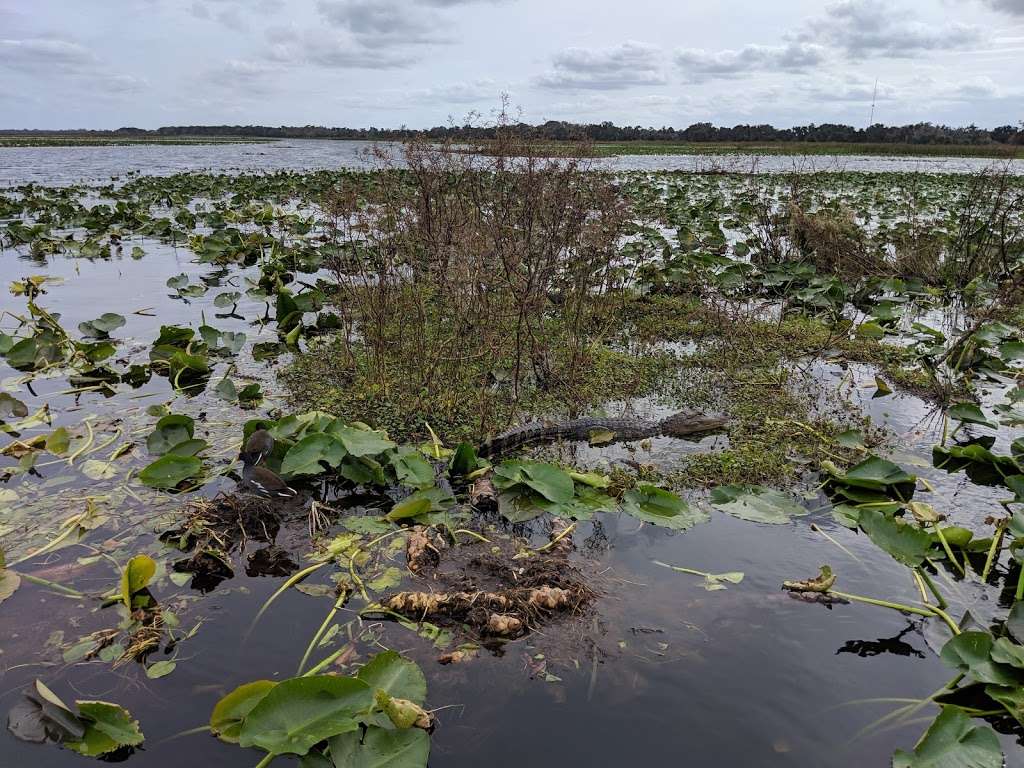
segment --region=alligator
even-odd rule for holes
[[[661,420],[648,420],[636,418],[588,417],[558,422],[532,422],[509,430],[481,444],[477,450],[480,455],[488,457],[500,456],[530,444],[558,440],[590,440],[595,432],[612,432],[612,437],[602,442],[618,442],[644,439],[658,436],[681,437],[718,430],[725,426],[729,420],[727,416],[719,414],[709,414],[688,410],[684,410]]]

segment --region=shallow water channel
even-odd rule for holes
[[[431,748],[431,767],[684,765],[695,766],[888,766],[895,748],[911,749],[937,710],[928,706],[908,722],[872,724],[900,705],[886,699],[923,699],[949,680],[952,671],[936,657],[944,636],[924,619],[866,605],[808,603],[780,591],[782,580],[808,577],[830,562],[848,592],[913,603],[919,598],[911,573],[864,537],[835,523],[825,496],[811,490],[803,501],[810,513],[782,526],[741,521],[708,507],[711,520],[683,532],[672,532],[617,513],[579,524],[573,558],[595,574],[600,595],[588,613],[563,631],[556,623],[462,665],[440,666],[436,644],[393,623],[363,622],[358,654],[371,653],[367,636],[416,660],[428,676],[430,708],[440,708]],[[211,392],[183,398],[159,375],[138,387],[74,392],[66,376],[29,378],[0,361],[2,389],[24,401],[32,412],[48,403],[50,421],[25,431],[21,440],[64,426],[77,435],[87,420],[105,449],[70,462],[49,457],[1,486],[0,537],[10,561],[52,540],[58,523],[93,499],[107,519],[78,540],[18,565],[21,571],[92,593],[107,593],[119,579],[111,563],[145,551],[163,563],[177,559],[156,537],[179,523],[186,498],[147,490],[134,477],[149,460],[143,443],[155,420],[144,409],[164,402],[197,420],[197,436],[210,441],[208,466],[225,473],[236,457],[243,422],[283,405],[273,369],[285,361],[257,362],[250,356],[253,343],[277,339],[276,330],[261,323],[268,307],[243,295],[233,318],[212,302],[217,292],[240,289],[244,269],[197,264],[188,248],[135,238],[103,258],[29,257],[22,249],[0,251],[0,312],[24,315],[26,300],[5,290],[9,282],[36,274],[51,277],[38,301],[70,329],[107,311],[122,314],[128,323],[116,332],[118,361],[144,360],[162,325],[208,323],[249,337],[230,374],[238,381],[260,381],[266,398],[254,411],[227,404]],[[67,699],[105,699],[127,707],[145,732],[145,745],[127,758],[136,767],[253,766],[262,754],[221,743],[206,733],[180,734],[206,724],[215,701],[242,682],[291,677],[331,603],[327,597],[290,590],[277,600],[250,635],[245,630],[283,578],[246,574],[246,557],[263,545],[254,542],[237,556],[233,575],[205,593],[173,582],[163,566],[150,590],[188,628],[199,628],[176,649],[173,673],[151,680],[138,662],[115,666],[98,658],[69,664],[62,655],[76,638],[118,622],[113,611],[27,582],[0,607],[0,712],[6,712],[37,677]],[[134,167],[156,174],[197,167],[286,167],[339,163],[339,143],[283,142],[267,145],[0,150],[0,181],[51,183],[121,174]],[[1007,493],[932,467],[931,452],[943,426],[922,400],[906,394],[876,395],[870,367],[818,361],[804,373],[816,386],[842,390],[852,404],[894,432],[893,459],[932,483],[931,502],[955,523],[977,527]],[[83,764],[84,759],[55,745],[23,744],[5,731],[0,737],[0,766],[62,767]],[[982,619],[1006,610],[1013,593],[956,582],[942,571],[936,578],[953,602]],[[646,462],[667,464],[687,452],[720,450],[728,439],[715,435],[693,443],[660,438],[639,450]],[[576,444],[560,448],[566,461],[601,468],[632,457],[637,446]],[[306,517],[300,513],[285,520],[276,536],[299,562],[307,550]],[[711,572],[743,571],[743,582],[707,592],[697,577],[668,570],[658,562]],[[213,286],[202,296],[182,299],[165,284],[180,273]],[[610,403],[607,411],[661,415],[654,403]],[[1024,765],[1024,754],[1012,734],[999,736],[1010,765]],[[224,475],[196,492],[209,497],[235,489],[235,481]],[[1014,435],[1004,427],[995,444],[1003,453]],[[111,461],[115,447],[131,442],[135,446]],[[231,363],[222,362],[211,380],[216,383]],[[0,455],[0,472],[18,461]],[[543,542],[544,531],[521,531]]]

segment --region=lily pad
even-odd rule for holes
[[[911,754],[899,749],[893,756],[892,768],[1003,768],[1003,757],[997,736],[990,728],[973,724],[972,720],[958,708],[953,706],[945,706]]]
[[[223,741],[237,744],[243,720],[262,699],[276,686],[278,682],[267,680],[259,680],[240,686],[220,699],[215,706],[210,719],[211,732]]]
[[[330,740],[330,749],[331,759],[335,768],[425,768],[428,762],[430,747],[430,738],[426,732],[417,728],[391,730],[371,725],[361,739],[358,732],[347,733]]]
[[[357,674],[357,678],[363,681],[373,688],[383,690],[391,696],[409,700],[421,705],[426,701],[427,685],[425,677],[417,664],[404,658],[396,652],[391,650],[376,654]]]
[[[136,746],[142,744],[144,738],[137,721],[133,720],[129,712],[119,705],[101,701],[76,701],[79,713],[85,724],[85,733],[80,741],[65,742],[66,747],[84,756],[95,757],[105,755],[127,746]]]
[[[187,415],[171,414],[159,419],[153,431],[147,438],[147,449],[151,455],[161,456],[165,454],[173,447],[191,439],[194,434],[194,420]]]
[[[139,479],[146,485],[153,488],[169,490],[176,488],[187,479],[198,476],[202,468],[202,462],[193,456],[183,456],[168,454],[158,459],[139,472]]]
[[[622,500],[622,509],[628,514],[646,522],[676,530],[684,530],[708,519],[708,515],[703,511],[693,508],[675,494],[649,484],[639,484],[636,488],[625,493]]]
[[[776,524],[787,524],[792,517],[806,514],[807,510],[793,501],[792,497],[780,491],[752,485],[730,485],[715,488],[711,493],[710,502],[720,510],[741,519],[759,523]]]
[[[286,679],[270,690],[243,719],[239,735],[239,745],[243,747],[258,747],[274,755],[287,754],[305,755],[317,742],[359,729],[358,716],[373,704],[372,688],[363,681],[354,678],[325,676]]]
[[[300,475],[314,475],[323,473],[327,467],[336,468],[346,456],[346,449],[340,441],[332,436],[324,433],[313,433],[301,439],[290,448],[282,461],[281,468],[282,474],[293,477]]]
[[[980,425],[996,429],[998,425],[986,417],[984,413],[978,405],[971,403],[959,403],[947,409],[947,415],[952,419],[960,422]]]

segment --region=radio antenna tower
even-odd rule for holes
[[[878,78],[876,76],[873,93],[869,123],[869,127],[874,124],[874,117],[877,95]]]

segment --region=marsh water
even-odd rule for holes
[[[780,591],[782,580],[812,576],[824,562],[839,571],[844,590],[913,604],[918,595],[909,572],[866,538],[835,523],[827,500],[809,481],[803,491],[807,514],[784,525],[761,525],[710,510],[710,520],[683,532],[667,531],[619,513],[579,524],[575,555],[600,575],[600,596],[585,622],[563,633],[554,625],[459,666],[439,666],[435,644],[394,624],[365,624],[381,645],[397,649],[419,662],[428,677],[430,707],[440,709],[431,749],[431,767],[685,765],[694,766],[883,766],[896,748],[910,749],[935,713],[930,707],[909,721],[866,728],[898,706],[887,699],[923,699],[948,681],[951,671],[936,656],[943,639],[928,620],[866,605],[807,603]],[[141,360],[162,325],[208,323],[249,337],[231,372],[236,379],[260,381],[266,398],[253,412],[204,394],[184,399],[157,375],[137,388],[75,391],[64,376],[28,378],[0,362],[2,388],[36,409],[47,403],[51,420],[35,432],[90,423],[94,432],[137,445],[118,460],[118,471],[83,474],[80,462],[48,461],[0,486],[16,495],[0,498],[0,538],[10,553],[47,540],[34,537],[94,498],[104,505],[108,520],[73,544],[26,561],[20,569],[94,594],[115,586],[118,574],[98,550],[117,559],[142,551],[168,561],[158,535],[180,521],[185,498],[142,490],[130,475],[148,461],[140,444],[154,423],[145,407],[166,402],[197,419],[197,435],[211,442],[211,465],[226,472],[236,456],[243,421],[285,405],[274,371],[288,359],[257,363],[251,353],[253,343],[277,339],[264,302],[242,297],[231,318],[213,302],[216,292],[239,289],[251,268],[201,265],[187,246],[138,237],[97,257],[33,256],[18,247],[0,251],[0,312],[24,315],[26,300],[5,290],[9,282],[36,274],[52,278],[39,300],[69,329],[106,311],[123,315],[128,323],[116,332],[118,360]],[[248,574],[241,564],[232,576],[205,593],[173,582],[162,568],[151,591],[196,633],[175,650],[176,669],[168,676],[150,680],[139,663],[66,662],[60,651],[76,638],[118,621],[109,609],[26,583],[0,607],[0,711],[7,711],[36,677],[69,699],[105,699],[127,706],[146,732],[145,746],[127,758],[134,767],[251,766],[261,756],[189,730],[205,725],[215,701],[242,682],[293,676],[307,639],[315,633],[329,604],[322,596],[286,591],[250,635],[245,630],[282,578]],[[0,183],[51,185],[197,170],[256,170],[365,167],[359,144],[345,142],[290,141],[264,145],[0,149]],[[878,394],[870,366],[814,361],[802,372],[807,386],[844,391],[848,402],[893,432],[893,456],[931,483],[934,503],[967,528],[1000,511],[1005,492],[932,467],[931,447],[941,439],[942,423],[928,404],[910,394]],[[564,445],[562,459],[601,469],[637,456],[655,465],[691,451],[718,451],[727,439],[714,435],[694,443],[659,437],[648,447]],[[862,170],[970,171],[990,163],[979,159],[815,158],[800,162]],[[984,622],[1012,603],[1012,594],[940,573],[938,578],[953,603]],[[21,743],[6,732],[0,735],[0,767],[82,765],[84,759],[56,746]],[[750,158],[623,157],[601,163],[613,170],[716,167],[750,170]],[[658,562],[711,572],[742,571],[746,578],[724,590],[706,591],[698,578],[669,570]],[[307,519],[301,514],[285,520],[276,537],[301,558]],[[167,288],[167,280],[181,274],[212,287],[204,295],[184,298]],[[663,404],[609,403],[608,411],[660,414]],[[1015,733],[999,736],[1010,765],[1024,765]],[[233,490],[236,481],[225,475],[197,492],[207,497]],[[791,170],[793,158],[762,157],[757,169]],[[995,448],[1005,450],[1017,432],[1001,427]],[[0,469],[17,463],[0,456]]]
[[[106,183],[113,177],[122,178],[129,174],[162,175],[194,171],[224,172],[335,169],[340,168],[369,169],[377,166],[371,151],[376,145],[367,141],[282,140],[258,144],[172,145],[150,145],[4,148],[0,168],[0,185],[38,184],[62,184],[82,182]],[[844,171],[971,174],[993,167],[1004,168],[1015,174],[1024,174],[1024,160],[998,160],[964,157],[899,157],[840,155],[801,156],[732,154],[728,155],[624,155],[594,161],[594,167],[614,171],[675,171],[761,173]],[[395,145],[378,145],[395,151]]]

